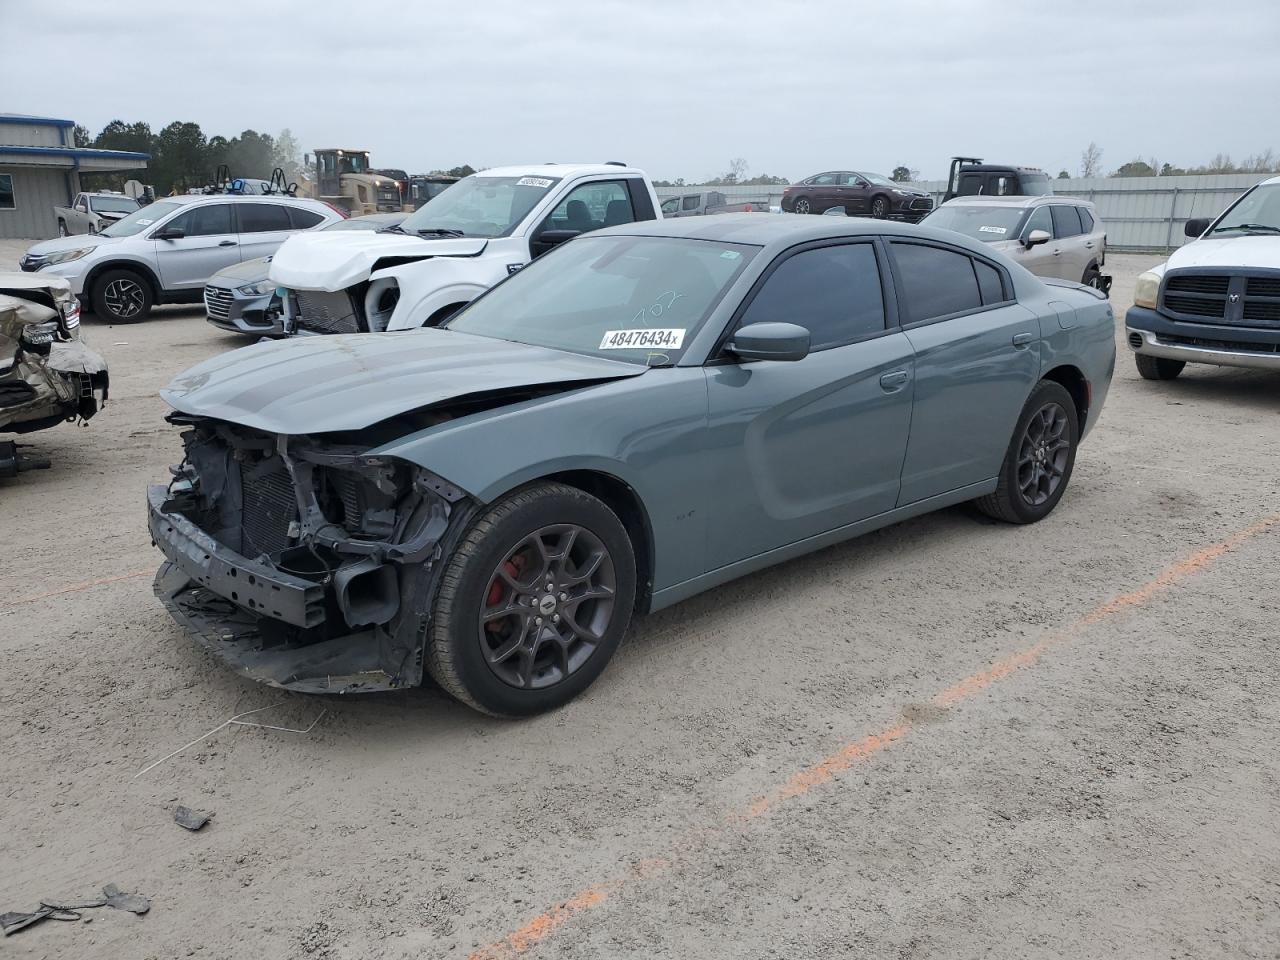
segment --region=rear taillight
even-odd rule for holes
[[[744,212],[752,212],[753,208],[751,204],[749,203],[745,205],[745,209]]]
[[[347,212],[341,208],[327,201],[320,201],[323,203],[344,219],[348,218]]]

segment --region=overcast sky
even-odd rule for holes
[[[304,149],[327,146],[370,149],[373,165],[421,171],[454,165],[616,159],[642,166],[655,178],[700,179],[724,171],[733,156],[747,159],[750,171],[799,178],[832,167],[888,172],[901,163],[937,179],[954,152],[1075,173],[1089,140],[1100,144],[1106,171],[1139,155],[1190,166],[1225,151],[1237,158],[1280,146],[1280,4],[1275,0],[1115,0],[1109,3],[923,0],[820,2],[574,0],[368,3],[133,0],[0,0],[0,110],[70,118],[97,132],[108,120],[196,121],[208,135],[291,129]]]

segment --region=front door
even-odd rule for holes
[[[708,449],[713,453],[711,519],[708,525],[708,570],[715,569],[893,509],[911,417],[913,352],[905,335],[888,325],[875,243],[869,241],[808,246],[782,255],[756,290],[736,326],[769,321],[793,322],[810,330],[811,352],[801,361],[733,362],[731,354],[707,368],[709,399]]]
[[[851,216],[862,216],[869,215],[871,211],[871,183],[856,173],[846,174],[846,182],[843,190],[845,212]]]
[[[1019,234],[1020,245],[1006,252],[1014,261],[1036,275],[1055,277],[1059,276],[1060,246],[1054,238],[1054,227],[1048,206],[1041,206],[1034,209]],[[1026,246],[1026,241],[1031,232],[1037,230],[1043,230],[1052,237],[1049,241],[1030,247]]]
[[[159,239],[155,241],[161,282],[165,290],[178,290],[203,287],[207,280],[222,269],[240,262],[238,237],[234,229],[232,205],[228,203],[213,203],[198,206],[179,214],[165,223],[161,229],[183,230],[184,236],[176,239]]]
[[[1039,376],[1039,323],[1034,313],[1015,302],[1011,280],[992,262],[941,244],[894,241],[891,245],[901,320],[915,356],[915,393],[910,434],[902,473],[899,505],[905,505],[996,477],[1023,404]]]

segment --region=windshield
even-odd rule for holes
[[[519,224],[529,212],[560,179],[543,177],[491,177],[472,175],[452,185],[430,200],[400,225],[407,234],[441,232],[481,237],[505,236]]]
[[[860,172],[858,175],[874,184],[895,187],[902,185],[886,177],[872,173]]]
[[[110,237],[123,237],[132,236],[149,228],[157,222],[180,208],[182,204],[159,201],[138,209],[100,231],[100,235]]]
[[[1021,182],[1023,195],[1031,196],[1052,195],[1052,184],[1047,174],[1032,174],[1022,173],[1019,178]]]
[[[95,212],[105,212],[128,213],[138,209],[138,202],[131,198],[122,196],[118,197],[102,196],[90,197],[89,206]]]
[[[446,326],[456,331],[651,366],[667,365],[676,362],[727,289],[759,249],[748,245],[665,237],[607,236],[579,238],[517,272],[454,317]]]
[[[921,222],[929,226],[954,231],[986,243],[1015,238],[1016,229],[1025,212],[1021,207],[1002,207],[991,204],[952,205],[947,204],[940,207]]]
[[[1280,183],[1258,186],[1245,194],[1222,216],[1218,224],[1209,231],[1209,235],[1280,234]]]

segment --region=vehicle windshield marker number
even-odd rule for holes
[[[680,349],[683,343],[685,328],[643,328],[642,329],[610,330],[605,332],[600,342],[599,349],[626,349],[660,347],[667,349]]]

